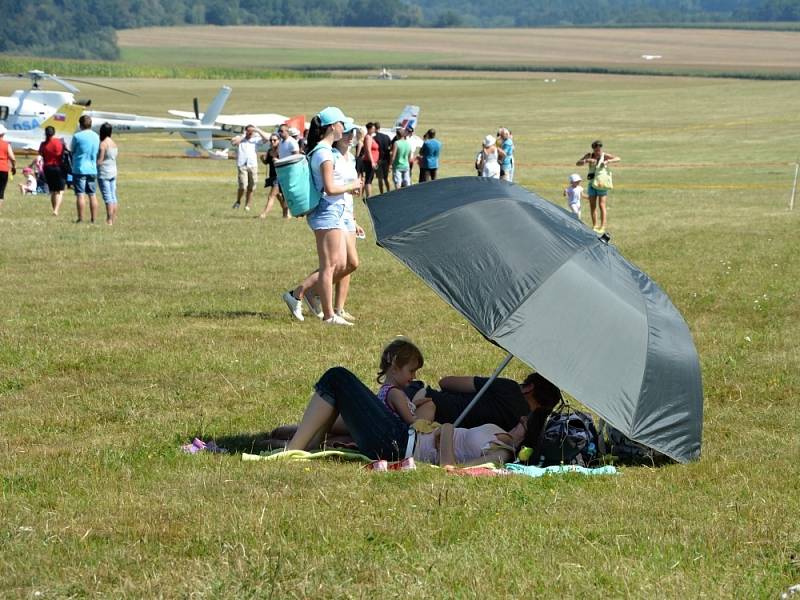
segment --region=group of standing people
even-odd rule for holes
[[[513,182],[514,172],[514,143],[511,131],[504,127],[500,127],[497,132],[496,136],[486,135],[482,143],[482,147],[476,156],[475,165],[476,170],[481,177],[500,179]]]
[[[117,164],[118,148],[112,137],[112,127],[108,122],[101,125],[99,135],[92,130],[92,118],[83,114],[79,120],[79,131],[74,134],[69,149],[61,138],[56,137],[54,128],[50,126],[45,127],[45,140],[40,144],[38,153],[42,161],[43,173],[51,199],[52,215],[58,216],[63,199],[63,194],[69,178],[76,193],[77,223],[83,222],[88,198],[90,221],[95,223],[98,206],[96,189],[99,185],[106,209],[106,223],[113,226],[117,215]],[[0,124],[0,205],[3,199],[9,173],[16,174],[16,159],[10,144],[4,140],[5,127]]]

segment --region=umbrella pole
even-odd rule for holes
[[[513,357],[513,354],[509,353],[491,376],[454,422],[454,427],[458,427],[469,412],[480,399],[488,388],[496,379],[509,363]]]

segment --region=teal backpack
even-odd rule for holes
[[[306,215],[316,209],[321,197],[321,190],[317,189],[311,172],[310,161],[313,154],[319,147],[319,145],[307,155],[295,154],[274,161],[280,189],[292,215],[297,217]]]

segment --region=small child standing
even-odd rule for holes
[[[570,185],[563,190],[563,196],[567,198],[567,203],[570,210],[571,210],[578,220],[580,220],[581,199],[587,199],[588,197],[584,192],[583,187],[580,185],[582,180],[581,175],[574,173],[570,175],[568,180]]]

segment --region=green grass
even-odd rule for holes
[[[366,53],[357,53],[350,49],[239,48],[213,48],[191,47],[169,48],[167,53],[164,48],[122,47],[121,52],[123,62],[131,64],[159,65],[167,58],[170,64],[185,66],[217,65],[221,67],[237,68],[241,69],[247,66],[262,68],[287,68],[304,67],[308,65],[322,65],[326,68],[356,66],[368,61],[370,65],[380,65],[391,66],[401,64],[425,65],[430,62],[430,53],[416,52],[370,51]],[[437,60],[455,59],[453,55],[441,55],[437,54]]]
[[[798,394],[800,390],[798,289],[800,209],[786,211],[798,145],[795,83],[564,75],[553,85],[537,79],[489,81],[243,81],[235,83],[229,112],[312,112],[332,103],[359,119],[390,121],[408,101],[422,106],[420,127],[435,127],[444,143],[441,176],[468,175],[481,138],[501,125],[511,126],[517,146],[519,182],[556,202],[576,161],[596,136],[621,157],[609,206],[613,243],[663,287],[687,319],[701,357],[706,397],[703,459],[690,465],[623,469],[619,478],[461,479],[427,467],[410,474],[371,475],[354,465],[244,463],[235,456],[182,456],[176,448],[188,438],[255,434],[300,417],[313,382],[329,365],[346,365],[370,383],[382,345],[396,333],[413,337],[427,357],[419,376],[432,383],[445,374],[490,373],[503,356],[373,241],[369,219],[359,201],[356,215],[368,231],[348,303],[358,325],[348,332],[290,320],[279,294],[316,265],[312,237],[303,221],[282,222],[274,213],[264,222],[230,209],[234,191],[233,163],[169,158],[184,150],[179,140],[168,136],[120,136],[120,215],[117,227],[74,225],[71,196],[59,218],[49,217],[45,198],[19,199],[11,189],[0,215],[0,597],[51,597],[466,597],[774,597],[800,579]],[[96,108],[157,113],[215,93],[217,82],[131,80],[126,85],[146,100],[122,98],[102,89],[92,95]],[[514,360],[507,375],[520,378],[529,368]]]

